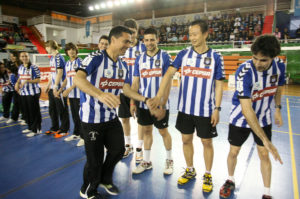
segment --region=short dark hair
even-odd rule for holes
[[[196,25],[200,26],[200,29],[202,33],[204,33],[208,32],[208,25],[206,21],[204,20],[198,19],[200,20],[196,20],[194,21],[189,25],[192,26]]]
[[[59,47],[56,41],[54,40],[48,40],[45,44],[46,47],[49,47],[55,50],[59,50]]]
[[[138,30],[138,25],[135,19],[126,19],[124,23],[124,26],[128,28],[132,28]]]
[[[19,54],[20,57],[22,53],[25,53],[30,54],[26,51],[20,51]],[[32,64],[30,60],[30,56],[29,58],[29,62],[27,67],[29,68]],[[15,71],[10,71],[13,73],[18,74],[18,69]],[[21,64],[23,64],[22,62]],[[21,62],[21,61],[20,60],[20,62]]]
[[[113,35],[115,37],[118,38],[123,35],[121,34],[123,33],[127,33],[131,35],[132,33],[133,32],[126,27],[124,26],[117,26],[113,28],[112,28],[109,34],[109,43],[111,43],[111,39]]]
[[[251,50],[254,55],[256,55],[259,53],[260,53],[265,56],[267,56],[271,58],[273,58],[279,55],[281,50],[280,44],[277,38],[273,35],[262,35],[258,37],[257,37],[251,47]]]
[[[77,55],[78,53],[78,47],[74,44],[71,42],[67,44],[66,43],[65,49],[65,53],[68,57],[69,56],[67,52],[68,51],[71,49],[75,50]]]
[[[98,43],[103,39],[108,41],[109,39],[110,38],[106,35],[102,35],[99,39]]]
[[[144,31],[144,35],[150,34],[154,34],[156,37],[157,39],[158,35],[157,30],[154,28],[150,28],[152,27],[148,28]]]

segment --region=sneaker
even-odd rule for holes
[[[100,184],[100,187],[104,188],[108,194],[109,193],[111,195],[118,195],[119,193],[119,189],[113,184]]]
[[[182,185],[185,184],[190,181],[190,180],[195,178],[196,174],[196,172],[194,168],[192,171],[188,168],[186,168],[185,172],[178,180],[178,184]]]
[[[125,147],[125,151],[123,157],[123,158],[127,158],[129,155],[133,153],[133,149],[132,145],[128,145],[128,143]]]
[[[76,140],[80,139],[80,137],[75,135],[72,135],[68,137],[63,140],[67,142],[74,140]]]
[[[272,196],[266,195],[264,194],[262,197],[262,199],[272,199]]]
[[[226,180],[226,181],[223,185],[220,190],[220,196],[224,198],[228,198],[233,192],[235,188],[235,184],[234,182],[230,180]]]
[[[57,134],[55,133],[58,131],[49,130],[44,133],[47,135]]]
[[[167,159],[165,164],[165,168],[164,173],[165,175],[169,175],[173,173],[173,160],[169,160]]]
[[[37,134],[42,134],[42,130],[37,130]]]
[[[32,132],[30,133],[29,133],[25,136],[30,137],[35,137],[33,136],[37,135],[37,133]]]
[[[56,133],[54,136],[54,138],[61,138],[70,134],[67,132],[64,133]]]
[[[26,134],[24,133],[30,133],[32,131],[28,129],[24,129],[26,130],[22,130],[22,133]]]
[[[143,161],[131,172],[134,174],[139,174],[145,171],[145,170],[149,170],[152,169],[152,162],[148,162],[150,163]]]
[[[105,198],[98,193],[92,196],[86,198],[88,199],[103,199]]]
[[[203,180],[202,189],[204,192],[211,192],[213,188],[212,179],[212,178],[211,174],[207,173],[206,172],[203,176]]]
[[[3,121],[9,119],[2,116],[0,117],[0,121]]]
[[[82,198],[87,199],[88,197],[86,191],[87,193],[87,189],[83,184],[82,186],[79,193]]]
[[[16,122],[16,121],[12,119],[9,119],[5,122],[8,124],[15,122]]]
[[[143,160],[143,151],[142,150],[140,151],[139,152],[137,148],[136,151],[136,155],[135,160],[136,158],[136,164],[138,164],[142,162]]]
[[[21,124],[20,125],[24,126],[28,124],[24,121],[23,121],[19,123]]]
[[[79,138],[81,139],[79,140],[76,146],[79,147],[86,145],[85,144],[84,139]]]
[[[24,122],[26,121],[21,118],[20,119],[19,117],[18,122]]]

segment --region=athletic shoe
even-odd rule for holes
[[[185,184],[190,181],[190,180],[195,178],[196,174],[196,172],[194,168],[193,169],[193,170],[188,169],[190,168],[186,168],[185,172],[178,180],[178,184],[182,185]]]
[[[79,147],[86,145],[85,144],[84,139],[79,138],[81,139],[79,140],[76,146]]]
[[[138,164],[142,162],[143,160],[143,152],[141,149],[139,152],[137,147],[136,151],[136,155],[135,160],[136,158],[136,164]]]
[[[55,133],[58,131],[49,130],[44,133],[47,135],[57,134]]]
[[[12,119],[9,119],[5,122],[8,124],[15,122],[18,122]]]
[[[29,133],[25,136],[30,137],[35,137],[33,136],[37,135],[37,133],[32,132],[30,133]]]
[[[168,160],[167,158],[165,165],[165,167],[164,174],[169,175],[173,173],[173,160]]]
[[[87,187],[83,185],[82,186],[79,193],[82,198],[87,199],[88,198],[87,193]]]
[[[26,130],[22,130],[22,133],[26,134],[24,133],[30,133],[32,131],[28,129],[24,129]]]
[[[37,134],[42,134],[42,130],[37,130]]]
[[[123,158],[126,158],[133,153],[133,149],[132,145],[126,144],[125,148],[125,152],[124,153]]]
[[[20,122],[20,125],[24,126],[28,124],[24,121],[26,120],[24,120]]]
[[[235,184],[234,182],[230,180],[226,180],[226,181],[223,185],[220,190],[220,196],[224,198],[226,198],[230,197],[230,196],[233,192],[235,188]]]
[[[151,162],[147,162],[143,161],[131,172],[134,174],[139,174],[145,171],[145,170],[149,170],[152,169],[152,164]]]
[[[0,121],[8,120],[9,119],[2,116],[0,117]]]
[[[272,199],[272,196],[266,195],[264,195],[263,194],[262,199]]]
[[[102,196],[98,193],[94,195],[87,198],[88,199],[104,199],[104,197]]]
[[[70,134],[67,132],[64,133],[58,133],[54,134],[54,138],[61,138]]]
[[[80,137],[76,135],[72,135],[68,137],[63,140],[67,142],[74,140],[76,140],[80,139]]]
[[[213,188],[212,179],[212,178],[211,174],[207,173],[206,172],[203,176],[203,180],[202,189],[204,192],[211,192]]]
[[[100,187],[104,188],[108,194],[113,195],[118,195],[119,193],[119,189],[113,184],[100,184]]]

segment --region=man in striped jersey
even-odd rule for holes
[[[276,149],[271,142],[271,129],[272,125],[271,112],[271,105],[274,97],[275,101],[275,123],[280,127],[283,123],[281,113],[281,94],[285,80],[285,65],[281,59],[275,57],[280,54],[280,45],[275,36],[268,35],[264,35],[257,38],[251,47],[251,50],[253,55],[252,59],[245,62],[237,69],[235,77],[236,82],[235,85],[236,89],[232,101],[232,107],[230,115],[230,120],[228,140],[230,144],[230,150],[228,156],[227,163],[229,176],[225,183],[220,190],[220,195],[225,198],[229,197],[235,188],[234,177],[234,173],[237,162],[237,157],[242,145],[247,139],[251,132],[257,145],[257,149],[261,162],[261,170],[265,191],[262,199],[268,199],[272,198],[270,195],[271,171],[271,164],[268,153],[269,151],[274,156],[275,160],[278,160],[282,163],[281,159]]]
[[[145,46],[142,42],[138,41],[138,26],[137,22],[133,19],[128,19],[124,22],[124,26],[128,28],[132,31],[132,43],[131,47],[127,50],[123,58],[123,59],[127,64],[129,72],[129,76],[130,86],[132,83],[134,68],[135,59],[143,52],[146,50]],[[121,103],[118,114],[122,121],[125,137],[126,150],[124,154],[124,158],[128,157],[133,151],[133,148],[131,143],[131,139],[130,132],[131,132],[130,119],[131,115],[130,110],[130,99],[122,94],[120,96]],[[142,151],[143,139],[140,129],[141,128],[139,125],[138,134],[138,142],[136,150],[136,163],[140,163],[142,161],[143,157]]]
[[[110,31],[109,38],[109,47],[105,50],[92,56],[87,57],[83,62],[74,79],[74,83],[81,91],[80,102],[81,100],[80,116],[82,123],[82,132],[84,137],[87,160],[84,170],[84,181],[79,194],[84,198],[89,198],[98,199],[103,197],[96,191],[99,184],[110,194],[117,195],[119,192],[118,188],[113,184],[113,173],[115,166],[122,157],[125,151],[124,140],[124,135],[122,126],[117,116],[116,109],[120,104],[120,100],[119,96],[122,88],[127,96],[138,101],[146,101],[146,98],[131,90],[126,63],[120,60],[119,56],[124,55],[126,51],[130,46],[131,40],[131,32],[128,28],[121,26],[117,26]],[[107,154],[103,163],[104,153],[104,146],[107,148]]]
[[[109,44],[108,40],[108,36],[104,35],[103,35],[99,38],[98,47],[100,51],[102,50],[106,50]]]
[[[182,185],[188,182],[196,176],[196,172],[194,168],[193,161],[194,150],[193,149],[193,134],[196,128],[197,134],[201,139],[203,146],[203,152],[206,170],[203,179],[203,191],[208,192],[213,190],[211,172],[213,161],[214,151],[212,142],[212,138],[217,136],[216,126],[219,121],[219,111],[221,110],[222,88],[224,76],[223,58],[218,52],[209,48],[206,44],[206,39],[208,35],[208,26],[206,22],[202,20],[197,20],[192,22],[189,28],[189,37],[193,46],[183,50],[178,55],[173,63],[173,67],[170,66],[163,79],[158,92],[155,98],[147,101],[150,108],[155,108],[163,101],[165,89],[175,73],[181,68],[181,79],[178,104],[178,108],[179,112],[177,117],[176,128],[181,132],[183,144],[183,150],[187,166],[185,172],[178,180],[178,184]]]
[[[144,41],[147,51],[142,53],[135,61],[134,75],[132,87],[137,92],[148,98],[155,97],[156,94],[163,76],[166,72],[168,68],[172,63],[171,59],[168,53],[158,48],[158,38],[157,31],[153,28],[147,28],[144,33]],[[153,124],[157,128],[163,139],[167,155],[164,173],[168,175],[173,173],[172,143],[171,137],[168,131],[169,107],[169,103],[167,102],[167,106],[163,109],[149,110],[146,104],[140,101],[137,112],[138,118],[138,123],[141,127],[141,131],[144,136],[144,160],[133,170],[133,174],[138,174],[150,169],[152,169],[152,163],[150,160],[150,153],[153,140],[152,134]],[[160,121],[150,114],[156,112],[162,112],[163,111],[167,113],[165,115]],[[136,109],[134,100],[130,101],[131,106],[130,108],[133,116]],[[170,83],[169,87],[165,93],[169,93],[170,89]],[[168,101],[168,98],[165,99]]]

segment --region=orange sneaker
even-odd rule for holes
[[[61,138],[70,134],[67,132],[65,133],[56,133],[54,136],[54,138]]]
[[[55,131],[49,130],[44,133],[47,135],[51,135],[56,133],[58,131]]]

